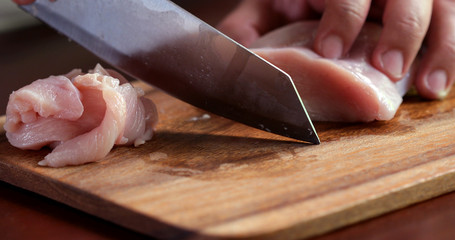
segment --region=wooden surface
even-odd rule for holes
[[[77,240],[82,239],[87,240],[128,239],[154,239],[119,226],[115,224],[85,213],[37,194],[21,189],[0,181],[0,216],[2,220],[0,224],[0,231],[2,235],[2,240],[20,240],[35,239],[58,240]],[[455,221],[455,191],[405,208],[400,210],[337,230],[311,239],[312,240],[401,240],[406,239],[421,240],[435,239],[442,240],[454,240],[455,230],[452,225]]]
[[[21,151],[10,146],[3,134],[0,138],[0,178],[4,181],[38,193],[142,233],[160,237],[187,238],[299,238],[313,236],[448,192],[455,189],[455,138],[452,133],[455,129],[453,122],[455,101],[454,93],[447,100],[438,102],[427,102],[412,98],[408,98],[392,121],[363,124],[315,124],[323,144],[307,145],[244,126],[213,115],[208,119],[199,118],[206,113],[170,97],[156,90],[147,88],[148,96],[157,103],[161,119],[155,139],[138,148],[130,147],[117,147],[102,161],[77,167],[55,169],[39,167],[35,164],[49,151]]]

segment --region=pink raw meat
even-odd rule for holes
[[[323,58],[312,50],[314,36],[319,22],[299,22],[284,27],[267,34],[255,42],[252,46],[252,50],[259,55],[286,72],[292,77],[308,112],[313,121],[367,122],[377,120],[391,120],[402,102],[402,96],[408,91],[412,78],[410,73],[396,85],[390,79],[372,66],[369,59],[380,34],[381,27],[370,22],[365,25],[349,53],[344,58],[337,60]]]
[[[74,70],[64,76],[51,76],[45,79],[39,80],[12,93],[8,102],[5,127],[7,137],[12,145],[22,149],[30,149],[37,150],[47,145],[55,149],[38,164],[44,166],[59,167],[69,165],[76,165],[99,160],[106,156],[115,144],[120,145],[130,144],[139,145],[152,138],[154,126],[157,122],[157,112],[155,106],[151,100],[144,97],[142,90],[136,89],[130,84],[117,72],[103,69],[99,64],[91,73],[84,74],[79,70]]]

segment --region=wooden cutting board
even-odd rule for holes
[[[321,145],[309,145],[257,130],[205,112],[188,105],[146,85],[138,83],[157,104],[161,120],[153,140],[139,147],[117,147],[102,161],[81,166],[53,169],[36,165],[50,150],[24,151],[14,148],[7,141],[3,131],[0,135],[0,179],[15,185],[35,192],[132,229],[152,236],[182,239],[220,238],[297,239],[316,235],[397,209],[450,191],[455,190],[455,92],[445,101],[425,101],[408,97],[392,121],[361,124],[315,124],[322,141]]]

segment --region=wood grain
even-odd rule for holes
[[[451,191],[455,189],[455,154],[454,119],[455,93],[451,94],[446,101],[425,101],[415,98],[407,98],[394,119],[388,122],[376,122],[364,124],[339,124],[315,123],[322,142],[321,145],[308,145],[248,127],[211,114],[209,119],[199,118],[206,113],[138,82],[146,91],[148,96],[157,103],[161,121],[153,140],[139,147],[117,147],[102,161],[81,166],[55,169],[40,167],[36,165],[50,150],[22,151],[11,146],[2,132],[0,136],[0,179],[51,198],[116,223],[151,236],[173,238],[244,238],[295,239],[313,236],[403,207]]]

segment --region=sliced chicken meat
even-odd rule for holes
[[[369,60],[382,28],[376,24],[367,23],[362,30],[357,40],[350,51],[344,58],[336,60],[323,58],[312,50],[316,30],[319,22],[298,22],[276,30],[267,34],[258,40],[251,46],[253,51],[289,74],[293,79],[308,112],[313,121],[367,122],[377,120],[391,120],[402,102],[402,96],[408,91],[412,78],[410,73],[396,85],[390,79],[372,66]]]
[[[143,97],[143,91],[135,88],[118,73],[111,70],[106,70],[98,65],[90,73],[84,74],[79,70],[74,70],[64,76],[51,76],[45,79],[39,80],[12,93],[7,106],[5,129],[7,138],[12,145],[22,149],[29,149],[36,150],[48,145],[54,150],[38,163],[43,166],[59,167],[69,165],[76,165],[99,160],[105,157],[115,145],[126,145],[133,144],[137,146],[152,138],[154,129],[158,118],[156,108],[150,99]]]

